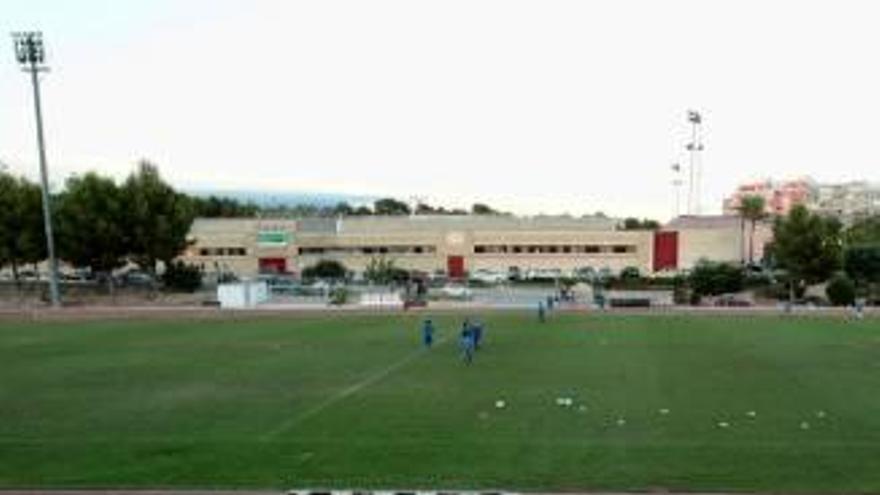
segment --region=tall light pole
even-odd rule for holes
[[[698,111],[690,110],[687,113],[688,122],[691,124],[692,130],[691,140],[686,147],[689,153],[689,175],[688,206],[688,214],[701,214],[701,181],[702,177],[701,154],[704,148],[701,139],[701,135],[702,116]]]
[[[41,181],[43,215],[49,264],[49,279],[51,303],[53,307],[60,307],[60,296],[58,284],[58,268],[53,235],[50,199],[41,107],[39,80],[39,73],[48,71],[48,68],[44,65],[45,53],[41,32],[17,32],[12,34],[14,42],[16,57],[24,72],[30,73],[33,89],[37,139],[39,153]]]
[[[681,167],[679,163],[674,163],[670,166],[673,173],[673,178],[672,183],[675,193],[675,198],[674,217],[677,217],[681,215],[680,203],[681,197],[681,187],[683,182],[681,178]]]

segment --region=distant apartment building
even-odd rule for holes
[[[819,186],[817,199],[810,208],[818,212],[839,217],[845,222],[850,222],[861,217],[873,215],[880,213],[880,184],[874,184],[864,181],[856,181],[847,183],[831,184],[823,184]]]
[[[765,199],[765,212],[769,215],[787,215],[793,206],[800,204],[809,206],[817,200],[819,187],[810,177],[803,177],[791,180],[777,181],[769,179],[741,184],[732,195],[724,199],[722,211],[726,215],[737,215],[743,198],[750,196],[759,196]]]
[[[781,181],[765,180],[741,184],[732,194],[723,200],[723,212],[728,215],[736,215],[743,198],[749,196],[759,196],[765,199],[765,212],[770,215],[786,215],[794,205],[802,204],[812,211],[837,217],[846,222],[850,222],[861,217],[880,213],[880,184],[874,184],[864,181],[857,181],[842,183],[817,183],[808,177],[793,180]]]

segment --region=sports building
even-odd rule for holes
[[[616,273],[626,267],[636,267],[643,273],[672,272],[689,268],[702,258],[718,261],[740,262],[748,258],[749,227],[733,216],[679,217],[657,231],[620,230],[618,220],[602,217],[583,217],[443,216],[374,216],[334,218],[280,219],[196,219],[190,233],[191,244],[182,257],[184,261],[201,266],[207,271],[220,270],[247,277],[262,273],[295,273],[324,259],[338,260],[355,273],[361,273],[374,258],[393,259],[397,267],[431,273],[443,273],[452,278],[462,277],[471,272],[482,270],[507,273],[512,270],[565,275],[587,267]],[[754,237],[754,258],[759,260],[770,233],[769,225],[759,224]]]

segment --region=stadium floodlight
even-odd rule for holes
[[[51,207],[48,180],[48,171],[45,151],[41,105],[39,81],[39,73],[49,71],[44,64],[45,58],[45,50],[41,32],[36,31],[12,32],[16,58],[24,72],[30,73],[32,82],[35,113],[36,117],[36,130],[40,164],[43,215],[49,265],[49,278],[51,305],[56,308],[60,306],[60,296],[58,284],[58,268],[55,250],[51,214]]]
[[[695,110],[687,110],[687,120],[691,126],[692,134],[690,142],[685,146],[689,154],[688,181],[688,191],[687,206],[688,214],[701,214],[701,192],[702,172],[701,153],[704,149],[701,138],[700,133],[702,122],[702,116],[700,112]]]

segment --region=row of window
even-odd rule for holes
[[[477,254],[610,254],[627,254],[634,253],[638,250],[635,245],[474,245],[474,252]]]
[[[638,250],[635,245],[474,245],[474,254],[633,254]],[[436,247],[427,245],[395,245],[391,246],[331,246],[301,247],[297,249],[300,255],[364,255],[387,254],[436,254]],[[240,247],[206,247],[199,249],[199,256],[247,256],[247,249]]]
[[[391,246],[354,246],[350,247],[338,246],[316,247],[300,247],[298,251],[300,255],[363,255],[386,254],[432,254],[436,253],[436,247],[425,245],[395,245]]]
[[[247,256],[247,251],[245,248],[237,247],[213,247],[207,248],[199,248],[199,256]]]

